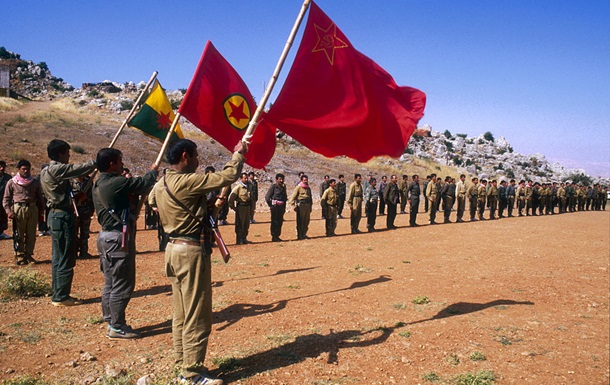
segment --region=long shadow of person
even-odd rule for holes
[[[212,373],[216,376],[222,377],[227,383],[250,377],[256,374],[288,366],[306,359],[318,357],[324,354],[328,355],[328,363],[338,363],[340,349],[371,346],[385,342],[397,327],[382,327],[365,331],[359,330],[345,330],[337,333],[332,330],[326,335],[315,333],[296,337],[295,340],[277,347],[242,358],[229,360]]]
[[[354,282],[348,287],[333,290],[319,293],[311,294],[293,298],[281,300],[268,304],[234,304],[214,313],[214,323],[219,323],[226,322],[226,324],[219,327],[219,331],[226,329],[244,318],[258,316],[266,313],[270,313],[285,309],[288,302],[338,292],[366,287],[370,285],[387,282],[391,280],[387,275],[381,275],[379,277],[364,281],[360,281]]]
[[[518,301],[503,299],[488,302],[486,303],[480,303],[458,302],[450,305],[441,310],[435,315],[432,317],[425,319],[408,323],[408,325],[411,325],[429,321],[467,314],[483,310],[492,307],[510,305],[534,305],[534,303],[530,301]]]

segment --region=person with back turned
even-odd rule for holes
[[[47,153],[51,161],[49,165],[41,171],[40,178],[42,190],[47,200],[47,205],[50,209],[48,219],[48,226],[51,233],[52,245],[52,306],[68,306],[81,305],[80,301],[70,296],[74,272],[73,270],[76,263],[76,252],[74,197],[69,179],[87,175],[95,169],[95,161],[82,164],[69,164],[70,158],[70,145],[62,140],[54,139],[47,145]]]
[[[97,240],[98,253],[100,257],[100,265],[104,278],[104,285],[102,291],[102,314],[104,319],[108,324],[106,336],[111,339],[126,339],[139,338],[140,334],[132,329],[127,323],[125,317],[125,311],[135,287],[136,267],[136,251],[134,234],[135,230],[137,213],[130,211],[133,204],[132,199],[137,199],[141,195],[147,195],[156,181],[158,165],[153,165],[150,170],[145,176],[126,178],[121,175],[123,164],[121,151],[113,148],[104,148],[98,151],[96,163],[100,172],[92,188],[93,201],[98,221],[101,227]]]

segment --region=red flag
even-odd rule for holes
[[[194,75],[179,109],[181,114],[202,131],[209,135],[231,151],[240,139],[241,140],[256,109],[256,104],[246,85],[234,69],[216,49],[210,41],[208,41]],[[263,168],[268,164],[274,153],[276,144],[275,135],[275,128],[271,127],[266,121],[260,120],[251,140],[251,146],[246,155],[246,163],[255,168]]]
[[[403,154],[409,139],[424,111],[426,98],[424,93],[414,88],[397,86],[392,77],[376,63],[355,49],[346,37],[319,7],[312,1],[309,17],[300,46],[291,69],[280,93],[267,115],[267,119],[277,127],[313,151],[329,157],[345,155],[363,162],[380,155],[398,157]]]

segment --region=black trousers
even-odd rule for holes
[[[376,201],[374,202],[370,202],[366,203],[365,208],[365,212],[367,219],[367,229],[373,229],[375,225],[376,221],[377,213],[378,202]]]
[[[411,227],[416,225],[416,220],[418,212],[419,206],[419,199],[417,199],[411,198],[410,205],[410,223]]]
[[[273,238],[279,238],[281,234],[282,227],[284,219],[285,208],[285,204],[281,205],[275,205],[271,206],[270,210],[271,214],[271,220],[270,231]]]
[[[394,228],[395,227],[394,222],[397,212],[397,204],[387,203],[387,208],[386,225],[388,229]]]

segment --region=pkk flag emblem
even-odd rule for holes
[[[230,64],[216,49],[212,43],[208,41],[179,109],[180,113],[194,125],[226,148],[231,151],[238,142],[242,139],[256,108],[256,103],[244,81]],[[251,145],[245,156],[246,163],[255,168],[262,168],[266,166],[273,156],[276,144],[275,133],[275,128],[264,119],[260,119],[251,139]]]
[[[251,118],[251,110],[249,105],[243,95],[236,93],[231,95],[224,101],[223,106],[226,119],[231,126],[241,131],[245,130],[247,128]]]

